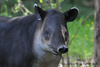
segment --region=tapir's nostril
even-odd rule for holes
[[[59,53],[64,53],[68,52],[68,48],[66,47],[62,47],[58,48],[58,50]]]

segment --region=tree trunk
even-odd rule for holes
[[[61,11],[60,10],[60,5],[59,0],[56,0],[57,6],[57,10]]]
[[[51,4],[52,0],[48,0],[49,4],[49,8],[51,9]]]
[[[95,22],[94,35],[94,58],[95,62],[94,67],[100,67],[100,0],[94,0],[95,2]]]

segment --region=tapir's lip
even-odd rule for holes
[[[55,50],[57,49],[55,49],[50,46],[49,47],[51,52],[56,55],[61,54]]]
[[[58,52],[52,49],[51,50],[52,53],[58,55],[56,54],[60,54]]]

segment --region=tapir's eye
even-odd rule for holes
[[[49,31],[45,31],[44,36],[46,41],[47,40],[49,39],[51,34],[50,29]]]
[[[45,31],[45,35],[49,35],[49,31]]]

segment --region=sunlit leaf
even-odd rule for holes
[[[42,0],[38,0],[41,2],[39,3],[43,3],[43,1]]]
[[[22,1],[18,0],[17,3],[18,1],[18,3]]]

